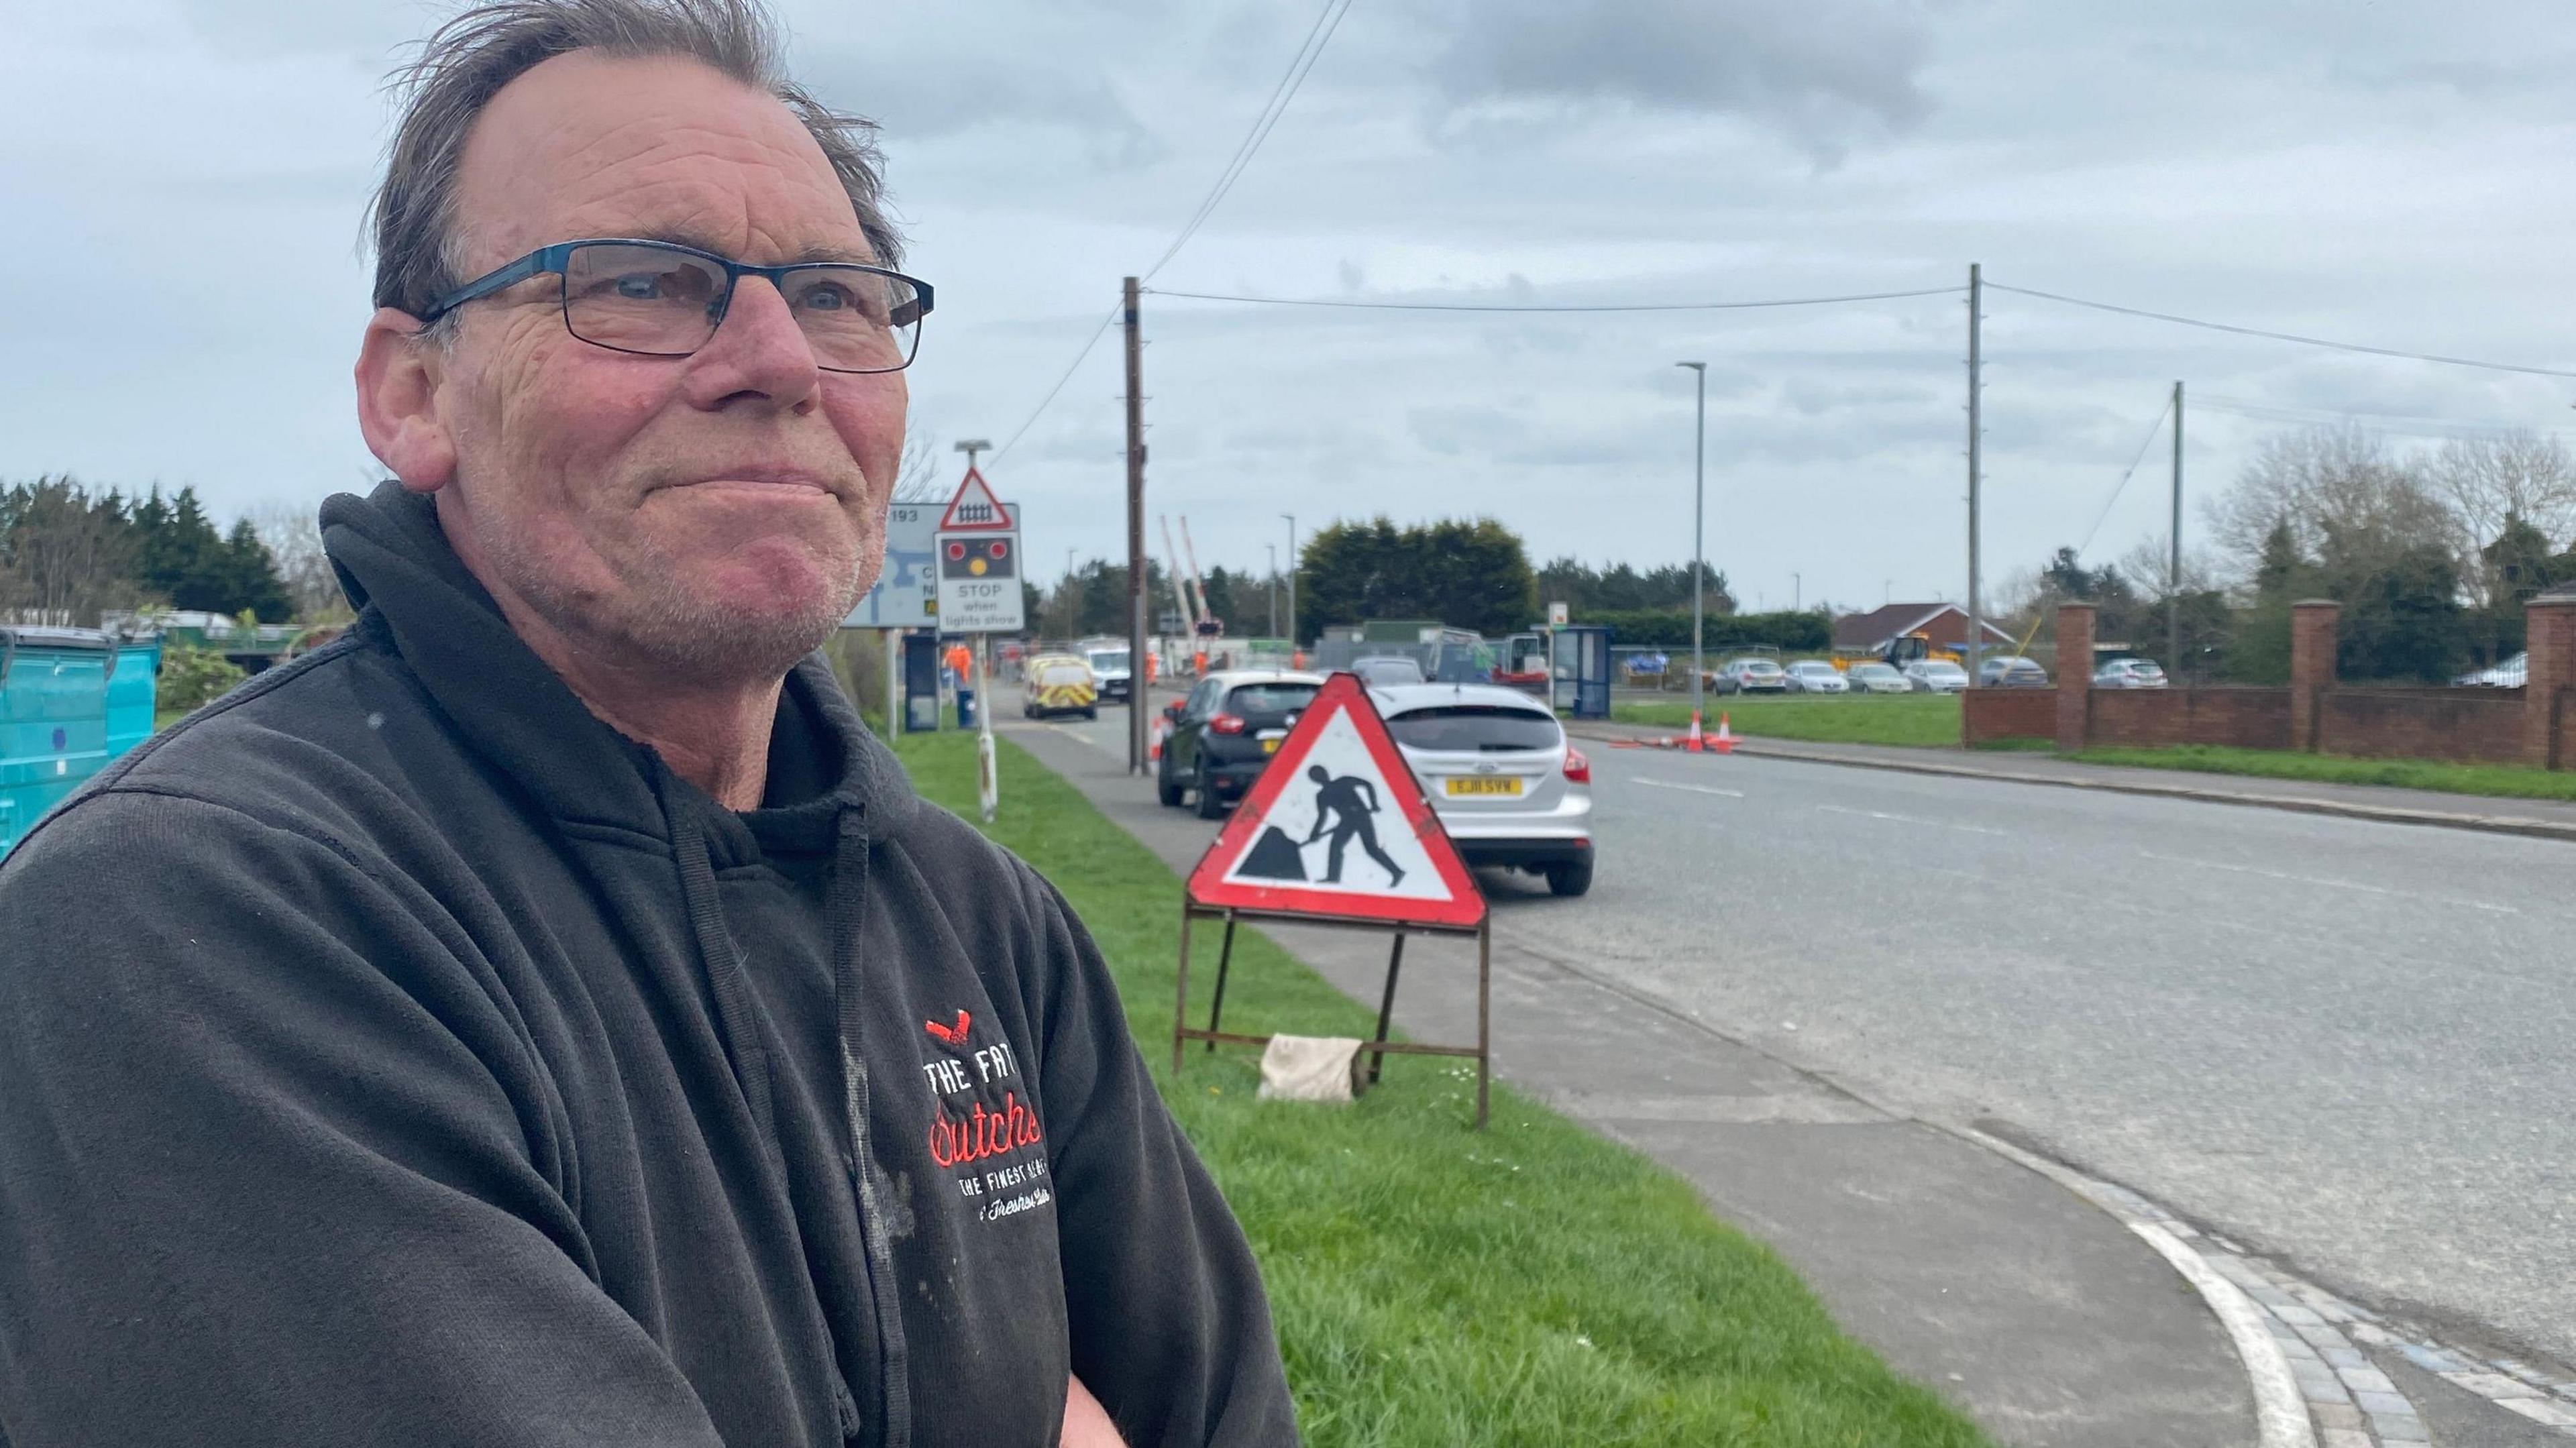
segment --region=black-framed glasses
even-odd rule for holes
[[[677,243],[637,239],[584,239],[542,247],[435,300],[421,316],[425,326],[461,306],[537,275],[559,276],[561,311],[570,335],[595,346],[642,356],[680,357],[692,354],[711,340],[723,321],[739,278],[760,277],[777,287],[824,371],[865,374],[892,372],[908,367],[918,348],[922,318],[932,309],[932,286],[887,268],[831,261],[757,266]]]

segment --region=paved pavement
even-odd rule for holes
[[[1585,901],[1555,901],[1507,876],[1488,877],[1516,949],[1628,997],[1657,1002],[1908,1118],[1985,1129],[2129,1187],[2289,1273],[2412,1325],[2413,1337],[2513,1360],[2554,1382],[2576,1352],[2576,1119],[2565,1108],[2576,1095],[2576,904],[2566,887],[2576,847],[2552,841],[1750,756],[1716,759],[1595,749],[1601,880]],[[2363,1326],[2327,1345],[2433,1386],[2407,1396],[2448,1442],[2568,1442],[2397,1359],[2410,1330]],[[1873,1335],[1835,1280],[1831,1247],[1813,1264],[1783,1244],[1857,1332]],[[1037,732],[1032,745],[1096,732],[1110,777],[1124,752],[1115,715],[1097,725]],[[1711,1197],[1751,1225],[1767,1218],[1746,1170]],[[1614,1128],[1643,1143],[1658,1127],[1626,1123],[1683,1107],[1628,1101]],[[1687,1122],[1694,1151],[1720,1152],[1742,1123]],[[1179,812],[1153,813],[1139,782],[1132,814],[1181,830]],[[1557,1095],[1583,1114],[1580,1083]],[[1678,1081],[1667,1096],[1714,1095]]]

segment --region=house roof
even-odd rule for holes
[[[1921,630],[1944,614],[1959,615],[1963,627],[1966,619],[1959,605],[1942,602],[1891,603],[1877,610],[1842,616],[1833,621],[1832,646],[1841,649],[1873,649],[1898,636]],[[1992,638],[2013,643],[2012,635],[1986,619],[1983,628]]]

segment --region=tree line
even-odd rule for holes
[[[2041,624],[2064,599],[2097,604],[2097,636],[2160,657],[2167,651],[2167,606],[2178,604],[2182,634],[2179,670],[2190,678],[2276,684],[2288,678],[2291,606],[2304,598],[2328,598],[2341,604],[2337,668],[2346,679],[2439,683],[2466,668],[2490,664],[2523,649],[2527,601],[2548,586],[2576,581],[2576,459],[2558,439],[2520,432],[2453,440],[2435,448],[2401,451],[2384,438],[2356,428],[2323,428],[2276,435],[2206,511],[2215,553],[2186,559],[2180,580],[2169,580],[2168,543],[2154,539],[2118,562],[2089,567],[2066,547],[2011,589],[2007,618],[2025,626]]]
[[[219,531],[191,486],[166,497],[158,487],[132,496],[118,489],[96,490],[66,475],[0,485],[0,616],[61,621],[95,628],[104,612],[165,608],[281,622],[330,611],[339,593],[320,557],[318,533],[307,516],[300,528],[282,516],[275,529],[296,567],[284,569],[270,539],[248,516]]]

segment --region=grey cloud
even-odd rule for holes
[[[1832,159],[1857,140],[1909,130],[1930,115],[1932,102],[1919,77],[1930,56],[1930,35],[1910,8],[1847,0],[1815,0],[1793,7],[1762,0],[1483,0],[1450,13],[1451,39],[1429,76],[1453,115],[1482,106],[1537,102],[1579,109],[1609,105],[1655,112],[1742,117],[1774,127],[1820,159]]]

